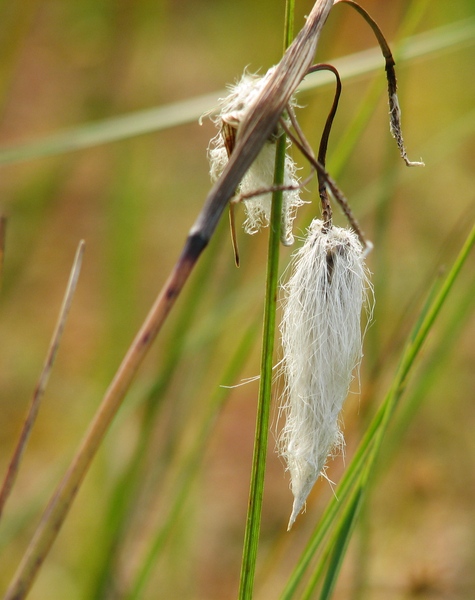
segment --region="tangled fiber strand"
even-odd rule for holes
[[[285,424],[279,439],[280,452],[287,464],[291,479],[291,488],[294,500],[289,529],[304,506],[306,499],[319,475],[323,472],[327,457],[345,445],[339,426],[338,418],[352,379],[352,372],[362,359],[361,310],[371,286],[364,263],[362,246],[355,233],[348,229],[334,227],[326,229],[322,220],[314,220],[309,228],[306,242],[294,255],[293,273],[284,288],[285,294],[281,327],[283,354],[283,371],[285,375],[285,400],[281,409],[285,415]]]
[[[229,95],[219,100],[220,113],[212,120],[220,132],[211,140],[208,150],[208,157],[210,164],[210,175],[213,182],[217,180],[227,164],[230,150],[226,137],[232,131],[231,137],[235,136],[246,113],[274,70],[272,67],[263,77],[245,72],[239,82],[229,87]],[[261,228],[269,225],[272,199],[272,193],[268,190],[273,187],[276,150],[276,139],[283,131],[276,131],[274,136],[265,143],[261,151],[243,178],[238,193],[243,197],[246,213],[244,228],[247,233],[254,234]],[[300,196],[299,179],[296,174],[297,168],[291,156],[287,153],[285,159],[283,186],[287,189],[283,192],[282,240],[285,245],[293,244],[292,227],[297,208],[303,204]],[[295,101],[291,100],[290,105],[296,107]],[[292,144],[288,140],[288,147]]]

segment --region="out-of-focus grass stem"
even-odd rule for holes
[[[27,415],[16,446],[9,464],[7,472],[0,490],[0,518],[6,502],[11,492],[17,476],[22,458],[38,413],[40,406],[54,363],[75,292],[80,271],[85,248],[85,242],[81,241],[78,246],[64,297],[59,313],[57,323],[55,327],[40,376],[36,385]]]

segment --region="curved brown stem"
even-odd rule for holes
[[[334,4],[341,3],[345,3],[353,7],[364,19],[369,25],[373,31],[381,49],[385,62],[385,68],[388,87],[388,91],[390,122],[390,129],[392,134],[396,141],[401,156],[407,166],[424,166],[424,161],[411,161],[408,157],[403,138],[401,123],[401,110],[399,104],[397,93],[397,82],[395,70],[395,61],[388,43],[379,26],[366,10],[353,0],[336,0]]]

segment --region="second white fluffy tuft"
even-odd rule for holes
[[[219,100],[219,114],[212,120],[220,132],[211,140],[208,153],[211,181],[218,180],[228,161],[225,127],[228,132],[233,130],[236,135],[240,125],[251,105],[262,89],[275,68],[271,68],[263,77],[246,72],[235,85],[229,86],[229,95]],[[247,233],[255,234],[261,227],[269,226],[272,201],[272,194],[269,190],[273,187],[275,165],[276,149],[275,139],[270,139],[264,145],[261,151],[243,178],[238,191],[244,202],[246,213],[244,228]],[[283,194],[282,225],[282,242],[286,245],[293,244],[292,227],[296,211],[303,203],[300,194],[300,183],[295,162],[288,152],[285,159],[284,178],[283,185],[287,188]],[[290,106],[295,107],[295,100],[290,100]],[[277,136],[283,132],[276,131]]]

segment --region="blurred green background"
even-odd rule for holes
[[[85,239],[87,246],[81,278],[59,354],[17,482],[0,524],[0,589],[7,586],[51,494],[69,462],[126,349],[171,268],[210,187],[206,151],[214,126],[206,119],[106,144],[0,165],[0,209],[8,218],[0,308],[0,473],[3,477],[44,359],[78,240]],[[259,372],[260,328],[265,278],[266,233],[246,239],[240,231],[241,269],[235,268],[225,219],[138,377],[79,494],[72,511],[30,595],[33,600],[124,598],[174,500],[183,462],[200,424],[211,413],[210,427],[181,512],[169,521],[170,530],[142,598],[218,599],[236,596],[247,502],[257,391],[256,381],[231,389],[217,409],[214,395]],[[425,169],[406,169],[389,134],[383,63],[378,71],[343,82],[343,95],[329,146],[328,165],[376,248],[369,258],[376,291],[375,320],[367,333],[360,396],[350,395],[345,410],[346,458],[332,460],[328,477],[336,482],[391,381],[404,340],[432,286],[454,259],[475,218],[475,38],[397,65],[405,139],[410,159],[426,161]],[[0,150],[47,137],[82,125],[219,91],[239,77],[244,68],[265,70],[282,56],[284,1],[26,0],[0,3]],[[405,396],[412,399],[391,431],[381,469],[337,587],[336,598],[475,598],[475,359],[474,264],[472,256],[437,324]],[[256,598],[276,598],[333,489],[320,481],[291,533],[285,532],[291,505],[288,477],[270,444]],[[398,56],[400,38],[431,30],[435,40],[446,35],[437,28],[456,23],[474,28],[474,1],[361,0],[387,36]],[[344,4],[333,9],[321,38],[317,61],[328,62],[375,46],[369,27]],[[300,123],[315,149],[333,94],[332,85],[301,96]],[[296,229],[301,232],[317,212],[316,183],[310,183]],[[122,479],[144,436],[147,431],[137,485]],[[120,481],[133,492],[119,528],[115,520]],[[248,327],[254,340],[240,353],[232,376],[226,373]],[[296,29],[300,28],[312,2],[296,1]],[[282,249],[282,270],[292,250]]]

